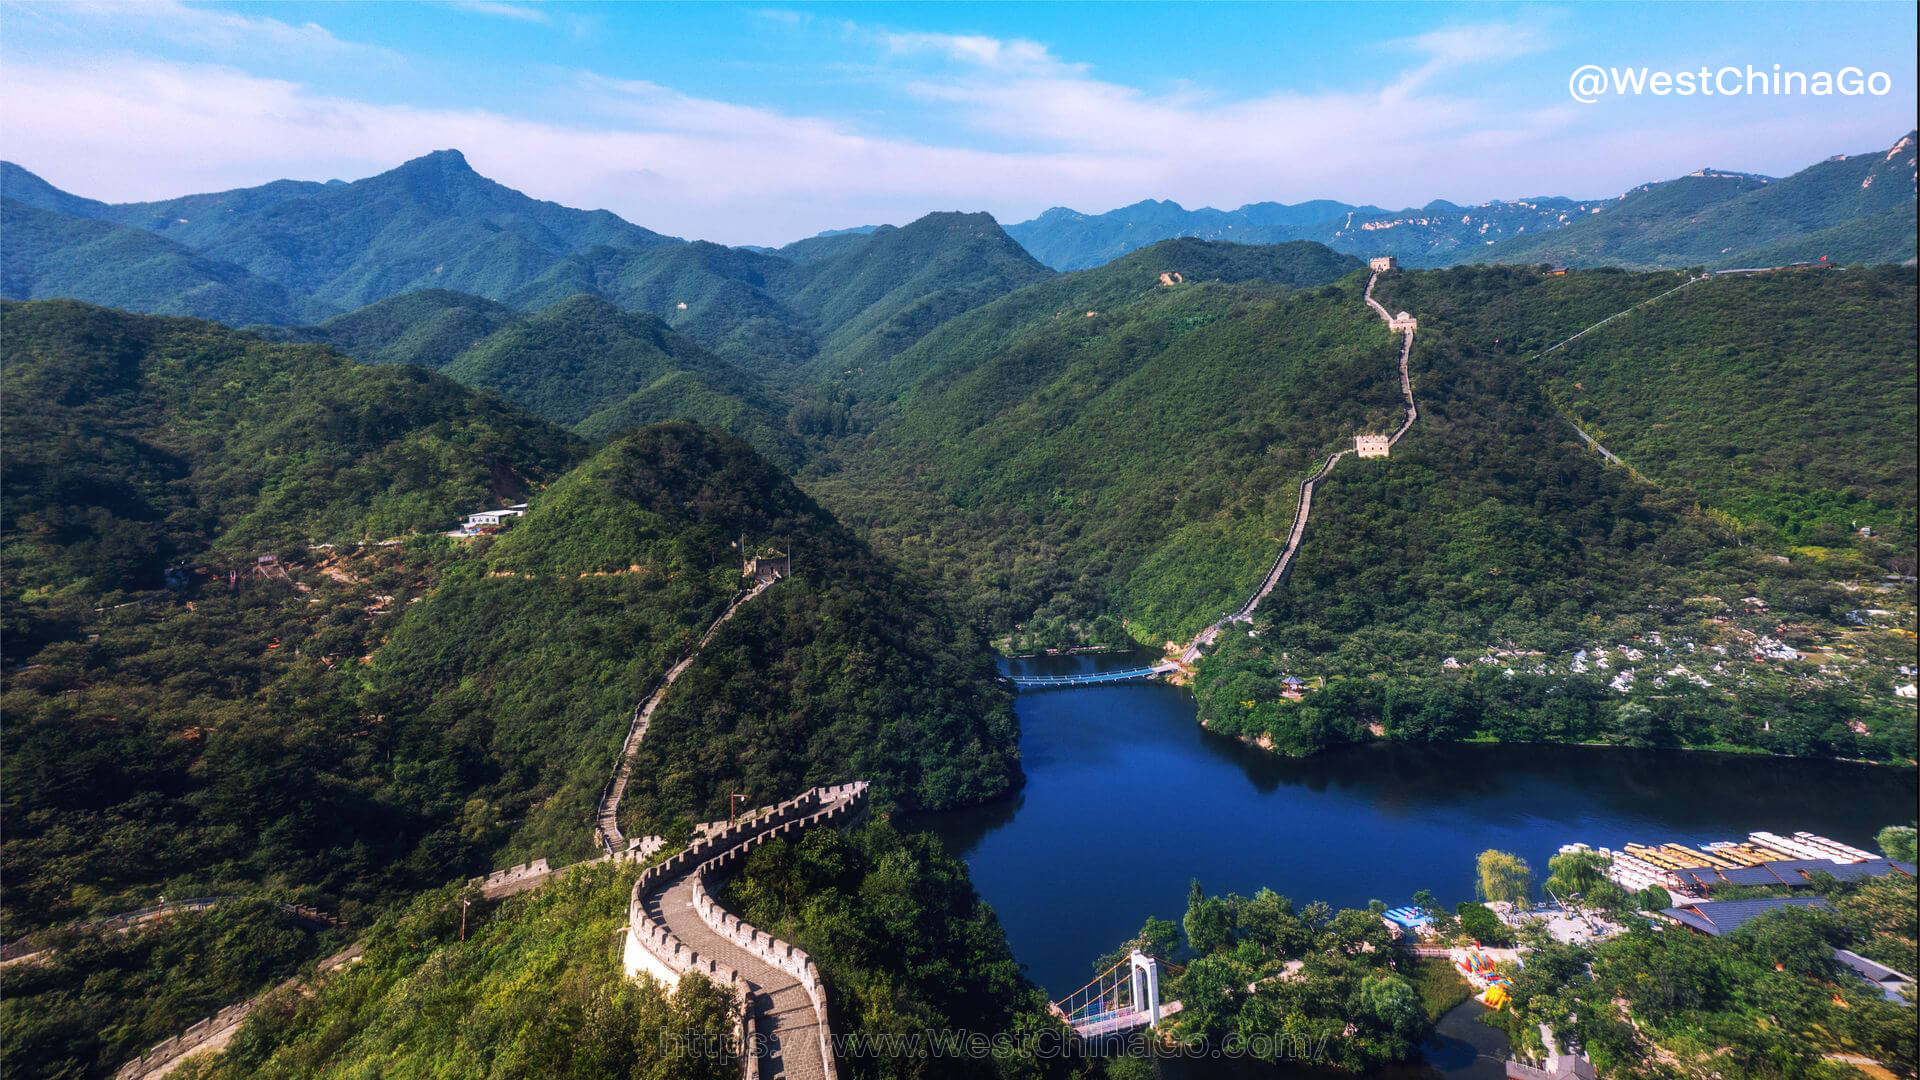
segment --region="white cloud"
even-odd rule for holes
[[[382,104],[317,91],[294,80],[137,55],[96,53],[83,62],[15,59],[0,67],[0,96],[9,103],[4,154],[78,194],[121,201],[256,184],[280,177],[319,179],[370,175],[435,148],[460,147],[478,171],[537,197],[577,206],[605,207],[652,229],[728,242],[772,243],[835,226],[907,220],[934,209],[986,209],[1011,222],[1058,204],[1094,212],[1154,196],[1195,206],[1326,197],[1398,208],[1440,196],[1464,202],[1548,194],[1601,195],[1710,162],[1728,168],[1779,169],[1879,143],[1894,126],[1862,109],[1844,122],[1772,116],[1708,121],[1670,116],[1596,135],[1591,117],[1549,95],[1529,108],[1479,97],[1462,74],[1542,46],[1534,32],[1476,25],[1380,43],[1373,80],[1319,92],[1276,92],[1236,97],[1182,84],[1162,93],[1101,78],[1036,43],[957,35],[889,33],[808,15],[767,12],[770,23],[826,28],[866,57],[874,102],[907,107],[912,134],[880,135],[846,120],[692,95],[658,82],[571,71],[525,79],[530,100],[544,93],[567,104],[564,123],[480,109]],[[236,14],[252,34],[305,34],[306,28]],[[199,21],[206,11],[174,7]]]
[[[450,0],[451,6],[471,13],[512,20],[544,24],[551,22],[548,13],[533,5],[501,2],[497,0]]]
[[[1068,65],[1057,60],[1043,44],[1023,39],[1000,39],[982,35],[966,35],[920,32],[901,32],[879,31],[877,37],[889,52],[896,55],[933,53],[961,63],[995,72],[1055,72],[1084,70],[1084,65]]]

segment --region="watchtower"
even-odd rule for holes
[[[1397,258],[1392,256],[1370,257],[1369,264],[1370,270],[1377,273],[1383,273],[1397,269]]]
[[[1356,454],[1362,458],[1389,458],[1391,445],[1390,437],[1386,435],[1371,435],[1363,434],[1354,436]]]

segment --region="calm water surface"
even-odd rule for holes
[[[1521,853],[1539,873],[1561,844],[1734,840],[1753,830],[1808,830],[1869,849],[1878,827],[1914,819],[1915,771],[1744,756],[1537,746],[1371,745],[1289,761],[1199,729],[1192,697],[1180,688],[1144,683],[1023,694],[1018,700],[1027,785],[1012,801],[938,817],[933,825],[969,864],[974,884],[1002,919],[1016,954],[1034,979],[1057,996],[1085,983],[1095,957],[1136,932],[1146,916],[1181,917],[1190,880],[1199,878],[1211,894],[1273,888],[1302,904],[1320,898],[1338,907],[1405,902],[1416,889],[1431,888],[1446,904],[1472,896],[1475,854],[1489,846]],[[1047,674],[1136,666],[1138,658],[1103,656],[1014,661],[1020,671]]]

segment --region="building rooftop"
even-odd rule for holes
[[[1711,936],[1719,936],[1733,932],[1749,921],[1782,908],[1808,908],[1831,909],[1827,899],[1817,897],[1788,897],[1727,901],[1705,901],[1661,910],[1660,914],[1682,925]]]

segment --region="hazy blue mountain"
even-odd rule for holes
[[[773,253],[796,263],[807,264],[859,247],[867,238],[876,234],[893,231],[895,227],[890,225],[877,226],[824,232],[812,237],[793,242],[777,249],[771,249]]]
[[[499,300],[525,286],[567,256],[599,246],[626,249],[679,242],[625,221],[608,211],[582,211],[531,198],[477,174],[457,150],[442,150],[417,158],[385,173],[349,183],[278,181],[257,187],[154,202],[108,205],[66,194],[15,165],[0,176],[10,190],[18,186],[32,206],[142,229],[178,242],[206,257],[235,265],[330,310],[357,307],[404,292],[428,288],[452,289]]]
[[[1643,185],[1613,199],[1583,200],[1549,197],[1461,205],[1438,199],[1418,209],[1388,210],[1324,200],[1296,204],[1254,203],[1229,212],[1205,207],[1193,211],[1167,200],[1147,200],[1102,214],[1086,214],[1059,206],[1006,230],[1043,263],[1062,271],[1093,266],[1176,235],[1254,244],[1310,239],[1359,256],[1393,255],[1412,267],[1488,261],[1653,267],[1790,262],[1822,256],[1852,262],[1901,261],[1914,256],[1914,142],[1911,133],[1883,152],[1831,158],[1784,179],[1707,168],[1673,180]]]
[[[109,204],[63,191],[32,172],[12,162],[0,161],[0,196],[39,209],[53,211],[74,216],[112,220],[113,207]]]
[[[1039,259],[1058,270],[1089,268],[1164,239],[1184,237],[1249,244],[1269,244],[1308,239],[1356,256],[1393,254],[1409,265],[1447,265],[1473,256],[1481,249],[1508,236],[1557,228],[1591,210],[1594,204],[1559,198],[1491,202],[1468,207],[1438,199],[1421,208],[1394,211],[1327,200],[1314,200],[1292,205],[1274,202],[1248,204],[1232,211],[1204,208],[1189,210],[1169,200],[1147,200],[1095,216],[1057,207],[1029,221],[1010,226],[1007,231]]]
[[[1773,265],[1798,261],[1899,262],[1915,257],[1915,137],[1909,132],[1886,150],[1831,158],[1780,180],[1707,168],[1670,181],[1645,185],[1623,195],[1605,211],[1550,234],[1508,240],[1488,250],[1484,261],[1559,263],[1578,266],[1616,265],[1640,267]]]

